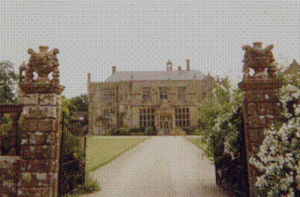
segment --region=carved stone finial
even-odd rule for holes
[[[261,42],[254,42],[253,44],[254,48],[262,49],[260,48],[262,48],[262,44],[264,43]]]
[[[58,61],[56,55],[57,54],[59,53],[58,49],[54,49],[48,52],[48,46],[39,46],[39,53],[34,52],[31,48],[30,50],[29,48],[28,53],[31,54],[31,55],[28,66],[32,68],[38,75],[37,81],[35,82],[39,83],[50,82],[48,77],[49,73],[53,72],[58,66]]]
[[[19,82],[20,82],[24,81],[25,77],[23,74],[23,73],[27,68],[24,60],[19,68]]]
[[[274,63],[269,66],[267,71],[270,77],[271,78],[275,78],[276,76],[278,63]]]
[[[243,70],[244,74],[244,79],[251,78],[250,73],[250,68],[252,68],[255,72],[252,78],[263,79],[270,77],[270,72],[273,78],[276,71],[274,73],[274,68],[270,69],[269,76],[265,73],[266,69],[270,67],[275,60],[273,57],[272,49],[274,46],[269,44],[266,48],[262,48],[262,42],[255,42],[252,47],[248,45],[245,45],[241,48],[246,51],[245,53],[243,63],[244,61],[244,66]]]
[[[48,52],[49,46],[39,46],[39,52],[35,52],[34,50],[30,49],[27,51],[31,56],[26,67],[24,62],[20,68],[20,74],[22,77],[22,73],[25,69],[25,82],[21,76],[19,85],[25,93],[52,93],[54,92],[60,94],[64,90],[64,86],[59,85],[59,72],[58,68],[59,64],[56,54],[60,53],[58,49],[53,49]],[[38,75],[36,81],[34,78],[34,71]],[[52,80],[49,79],[48,76],[52,71]]]
[[[46,53],[49,48],[48,46],[39,46],[39,49],[40,53]]]

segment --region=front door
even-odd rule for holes
[[[161,115],[160,118],[160,123],[161,129],[162,129],[164,134],[167,135],[171,134],[170,133],[170,131],[173,127],[172,120],[172,116],[170,115]]]

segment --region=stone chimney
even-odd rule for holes
[[[172,62],[169,60],[166,65],[167,65],[167,71],[172,71]]]
[[[116,73],[116,66],[112,66],[112,74]]]
[[[178,66],[178,71],[182,71],[182,66]]]
[[[187,71],[190,71],[190,59],[188,59],[186,60],[187,64]]]

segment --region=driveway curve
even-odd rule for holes
[[[91,173],[92,177],[98,181],[102,191],[84,196],[91,197],[103,196],[104,197],[138,197],[142,196],[155,197],[186,197],[190,196],[201,197],[233,197],[229,193],[216,186],[215,181],[215,175],[214,166],[210,164],[208,159],[204,156],[201,150],[183,137],[173,136],[160,136],[153,137],[123,154],[113,161]]]

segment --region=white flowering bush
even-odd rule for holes
[[[226,153],[232,156],[233,160],[236,156],[237,158],[238,150],[237,152],[238,145],[237,141],[239,132],[242,125],[242,116],[241,109],[243,96],[241,91],[237,88],[233,88],[227,77],[215,84],[212,97],[207,99],[206,101],[199,106],[200,116],[198,122],[200,126],[200,135],[202,135],[207,148],[204,150],[207,155],[211,160],[215,160],[215,153],[220,154]],[[220,149],[222,150],[215,150]]]
[[[300,196],[300,106],[298,102],[300,98],[300,81],[298,76],[292,75],[287,75],[285,85],[280,90],[279,95],[282,107],[282,118],[283,122],[278,125],[274,125],[270,128],[264,131],[265,138],[257,154],[251,157],[250,162],[252,164],[258,169],[259,174],[257,178],[256,185],[258,189],[258,196],[267,196],[274,197],[289,196],[291,197]]]
[[[237,88],[233,88],[229,81],[227,78],[217,81],[214,88],[212,97],[210,98],[200,105],[199,110],[201,115],[199,120],[200,130],[199,132],[202,138],[204,145],[204,151],[208,158],[213,161],[218,172],[219,180],[221,185],[226,185],[226,187],[245,193],[247,193],[248,185],[246,162],[245,153],[242,149],[244,148],[243,140],[243,133],[244,127],[242,111],[242,104],[243,96],[241,90]]]

